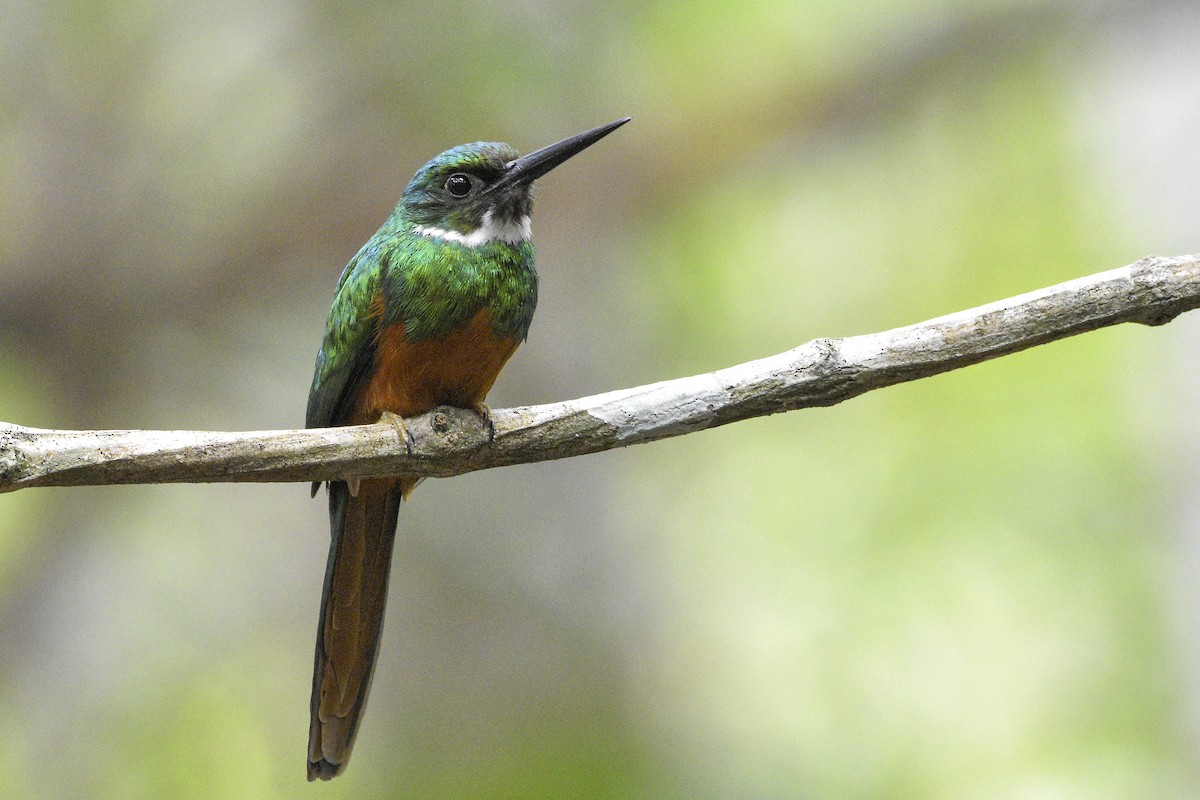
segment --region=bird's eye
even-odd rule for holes
[[[467,196],[471,190],[472,184],[470,177],[462,173],[455,173],[448,178],[445,184],[445,188],[452,196],[460,198]]]

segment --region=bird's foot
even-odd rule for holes
[[[481,420],[484,427],[488,434],[488,438],[489,444],[495,440],[495,426],[491,415],[491,411],[486,403],[480,402],[474,405],[473,409],[481,416]]]
[[[413,451],[414,438],[412,434],[401,416],[385,410],[382,413],[379,421],[388,423],[394,428],[398,436],[405,447],[407,454],[411,456]]]

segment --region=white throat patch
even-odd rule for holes
[[[496,222],[490,209],[484,216],[480,227],[467,234],[432,226],[414,225],[414,231],[418,234],[460,244],[470,248],[475,248],[493,242],[502,242],[516,245],[531,239],[531,221],[528,215],[515,222]]]

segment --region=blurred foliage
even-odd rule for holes
[[[1199,196],[1194,179],[1199,16],[1185,5],[994,0],[984,3],[678,2],[550,5],[110,3],[10,3],[0,30],[0,418],[37,426],[263,428],[299,425],[318,337],[340,267],[386,215],[414,168],[449,145],[488,137],[528,150],[625,113],[636,122],[541,183],[536,218],[543,296],[533,332],[489,399],[495,407],[559,399],[730,365],[822,337],[879,331],[1127,263],[1144,254],[1194,251]],[[1195,434],[1197,323],[1186,316],[1163,329],[1111,329],[825,408],[757,420],[628,451],[427,483],[402,513],[389,620],[369,711],[348,774],[313,791],[323,796],[1066,798],[1195,796],[1200,661]],[[0,776],[8,797],[295,797],[303,790],[312,640],[327,543],[325,507],[298,485],[53,489],[0,497],[0,725],[6,745]]]

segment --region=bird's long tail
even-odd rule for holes
[[[341,773],[349,759],[368,694],[382,630],[393,545],[399,507],[405,488],[396,479],[362,480],[352,496],[346,481],[331,482],[329,501],[332,537],[323,593],[315,655],[307,778],[327,780]]]

